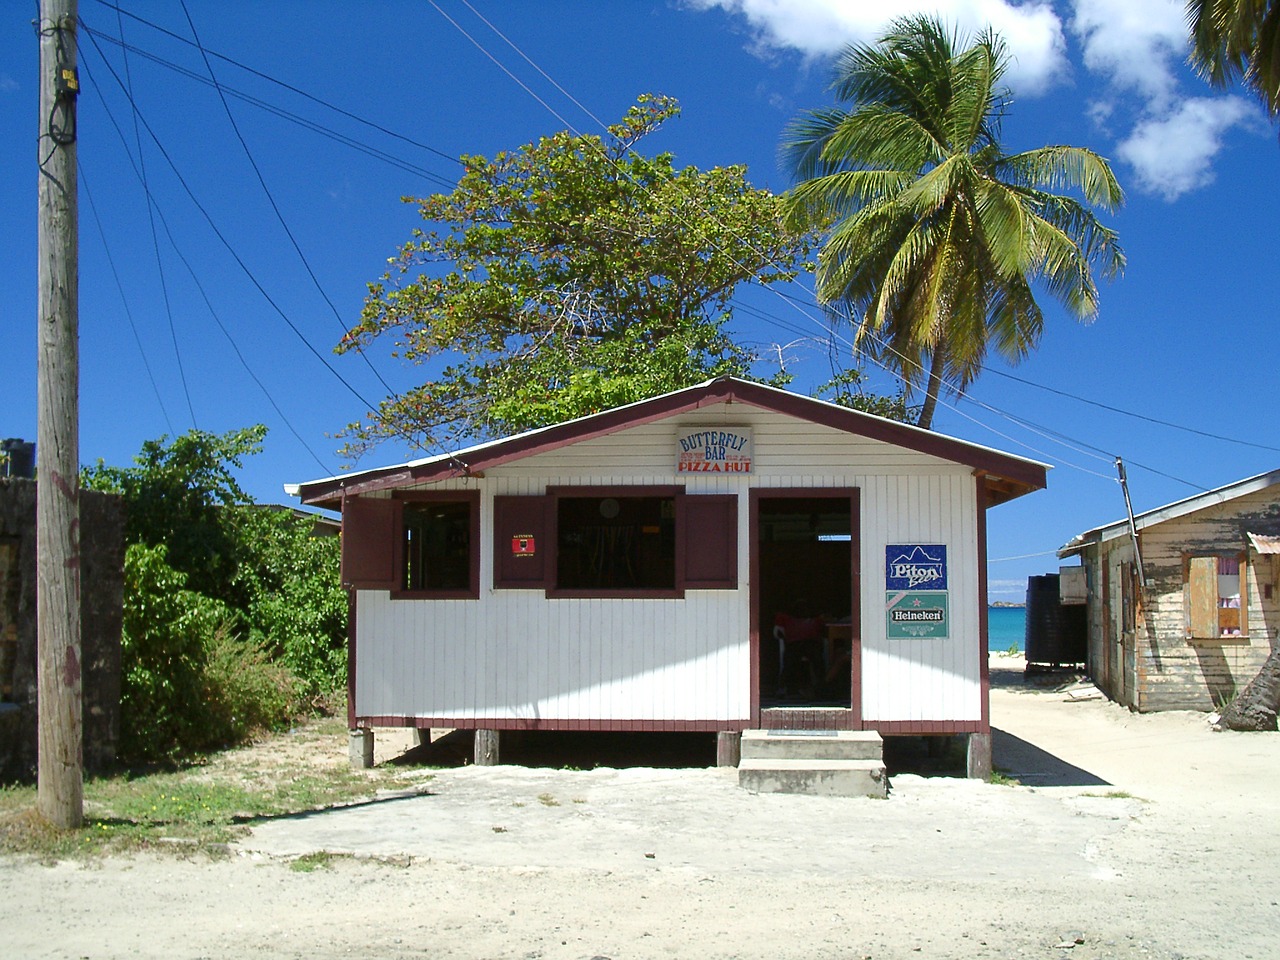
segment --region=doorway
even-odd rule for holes
[[[752,517],[752,609],[755,694],[758,708],[773,718],[793,722],[815,710],[824,713],[824,719],[811,721],[839,728],[853,725],[860,666],[858,564],[859,551],[857,491],[844,489],[754,490]],[[841,717],[829,711],[849,712]]]

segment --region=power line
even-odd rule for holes
[[[356,122],[398,140],[433,154],[452,163],[462,165],[460,159],[427,144],[379,124],[239,61],[214,51],[209,51],[209,55],[270,83],[280,87]],[[195,45],[191,40],[105,0],[95,0],[101,5],[139,22],[181,43],[191,46]]]
[[[1255,448],[1272,452],[1280,452],[1280,447],[1271,446],[1212,433],[1113,406],[1039,383],[1021,378],[1003,371],[986,368],[986,372],[1058,395],[1070,399],[1131,418],[1219,441]]]
[[[191,201],[200,212],[209,226],[242,271],[267,302],[306,348],[352,395],[369,409],[374,407],[360,393],[310,342],[293,321],[270,294],[224,235],[208,211],[196,196],[144,116],[138,110],[137,117]],[[136,111],[136,106],[112,65],[103,56],[95,38],[90,34],[90,38],[98,55]],[[106,107],[105,99],[95,85],[95,89]],[[92,79],[86,64],[86,73]]]
[[[336,142],[447,189],[455,188],[456,182],[426,168],[264,100],[223,83],[222,89],[228,95]],[[83,32],[205,86],[214,86],[209,78],[138,46],[124,42],[121,38],[95,29],[82,21]],[[282,82],[255,71],[250,71],[319,103],[324,102]],[[371,126],[377,125],[350,114],[353,119]],[[211,51],[210,56],[236,63]],[[416,145],[436,153],[440,152],[410,140]],[[329,108],[348,115],[339,108],[326,104]],[[455,157],[450,160],[460,163]],[[184,40],[189,46],[191,41]]]
[[[278,404],[264,383],[253,370],[213,305],[194,268],[179,246],[159,203],[155,201],[155,213],[175,254],[186,269],[201,296],[215,323],[223,334],[245,371],[258,387],[286,427],[322,469],[332,472],[332,467],[326,463],[306,441]],[[105,113],[120,137],[131,166],[148,196],[149,201],[154,202],[150,189],[128,149],[127,139],[97,86],[91,84],[104,108]],[[98,227],[106,254],[119,287],[122,300],[125,296],[102,225],[98,220]],[[157,388],[157,396],[171,434],[175,432]],[[125,309],[136,338],[138,333],[126,301]],[[96,221],[97,212],[85,182],[86,191]],[[143,360],[150,377],[151,369],[143,351]],[[87,78],[92,79],[87,65],[82,63]],[[140,352],[142,347],[139,337]]]
[[[77,162],[79,183],[83,188],[105,252],[107,261],[115,281],[129,325],[131,329],[148,377],[170,434],[176,433],[149,362],[118,271],[110,250],[105,232],[83,166]]]
[[[278,221],[285,232],[311,280],[332,313],[335,320],[345,336],[349,327],[344,323],[338,310],[320,282],[309,261],[284,217],[248,145],[243,136],[218,82],[189,12],[185,0],[180,0],[184,14],[190,26],[195,43],[203,58],[211,80],[234,132]],[[376,368],[363,349],[357,344],[356,351],[368,368],[389,393],[394,392],[390,385]]]
[[[138,162],[147,202],[148,219],[164,307],[176,360],[181,384],[193,428],[198,428],[177,335],[175,322],[155,224],[155,216],[152,195],[148,185],[144,151],[138,126],[138,115],[135,107],[133,115],[134,134],[138,152]],[[132,82],[127,53],[124,57],[127,97],[133,106]]]

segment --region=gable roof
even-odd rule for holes
[[[1231,483],[1134,516],[1135,527],[1139,530],[1267,489],[1280,483],[1280,469]],[[1057,555],[1061,558],[1077,554],[1087,546],[1129,535],[1128,519],[1122,519],[1079,534],[1066,544],[1059,548]]]
[[[1000,503],[1045,487],[1047,466],[1033,461],[901,423],[751,381],[724,377],[687,388],[562,423],[486,442],[456,451],[388,467],[366,470],[285,487],[285,491],[306,503],[338,510],[343,497],[408,485],[471,475],[530,456],[719,403],[741,403],[801,419],[972,467],[975,473],[984,477],[989,504]]]

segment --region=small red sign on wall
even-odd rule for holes
[[[536,547],[534,536],[513,536],[511,544],[511,551],[513,556],[534,556]]]

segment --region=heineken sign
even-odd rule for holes
[[[944,591],[890,591],[886,596],[887,635],[889,639],[949,638],[949,627],[948,593]]]

